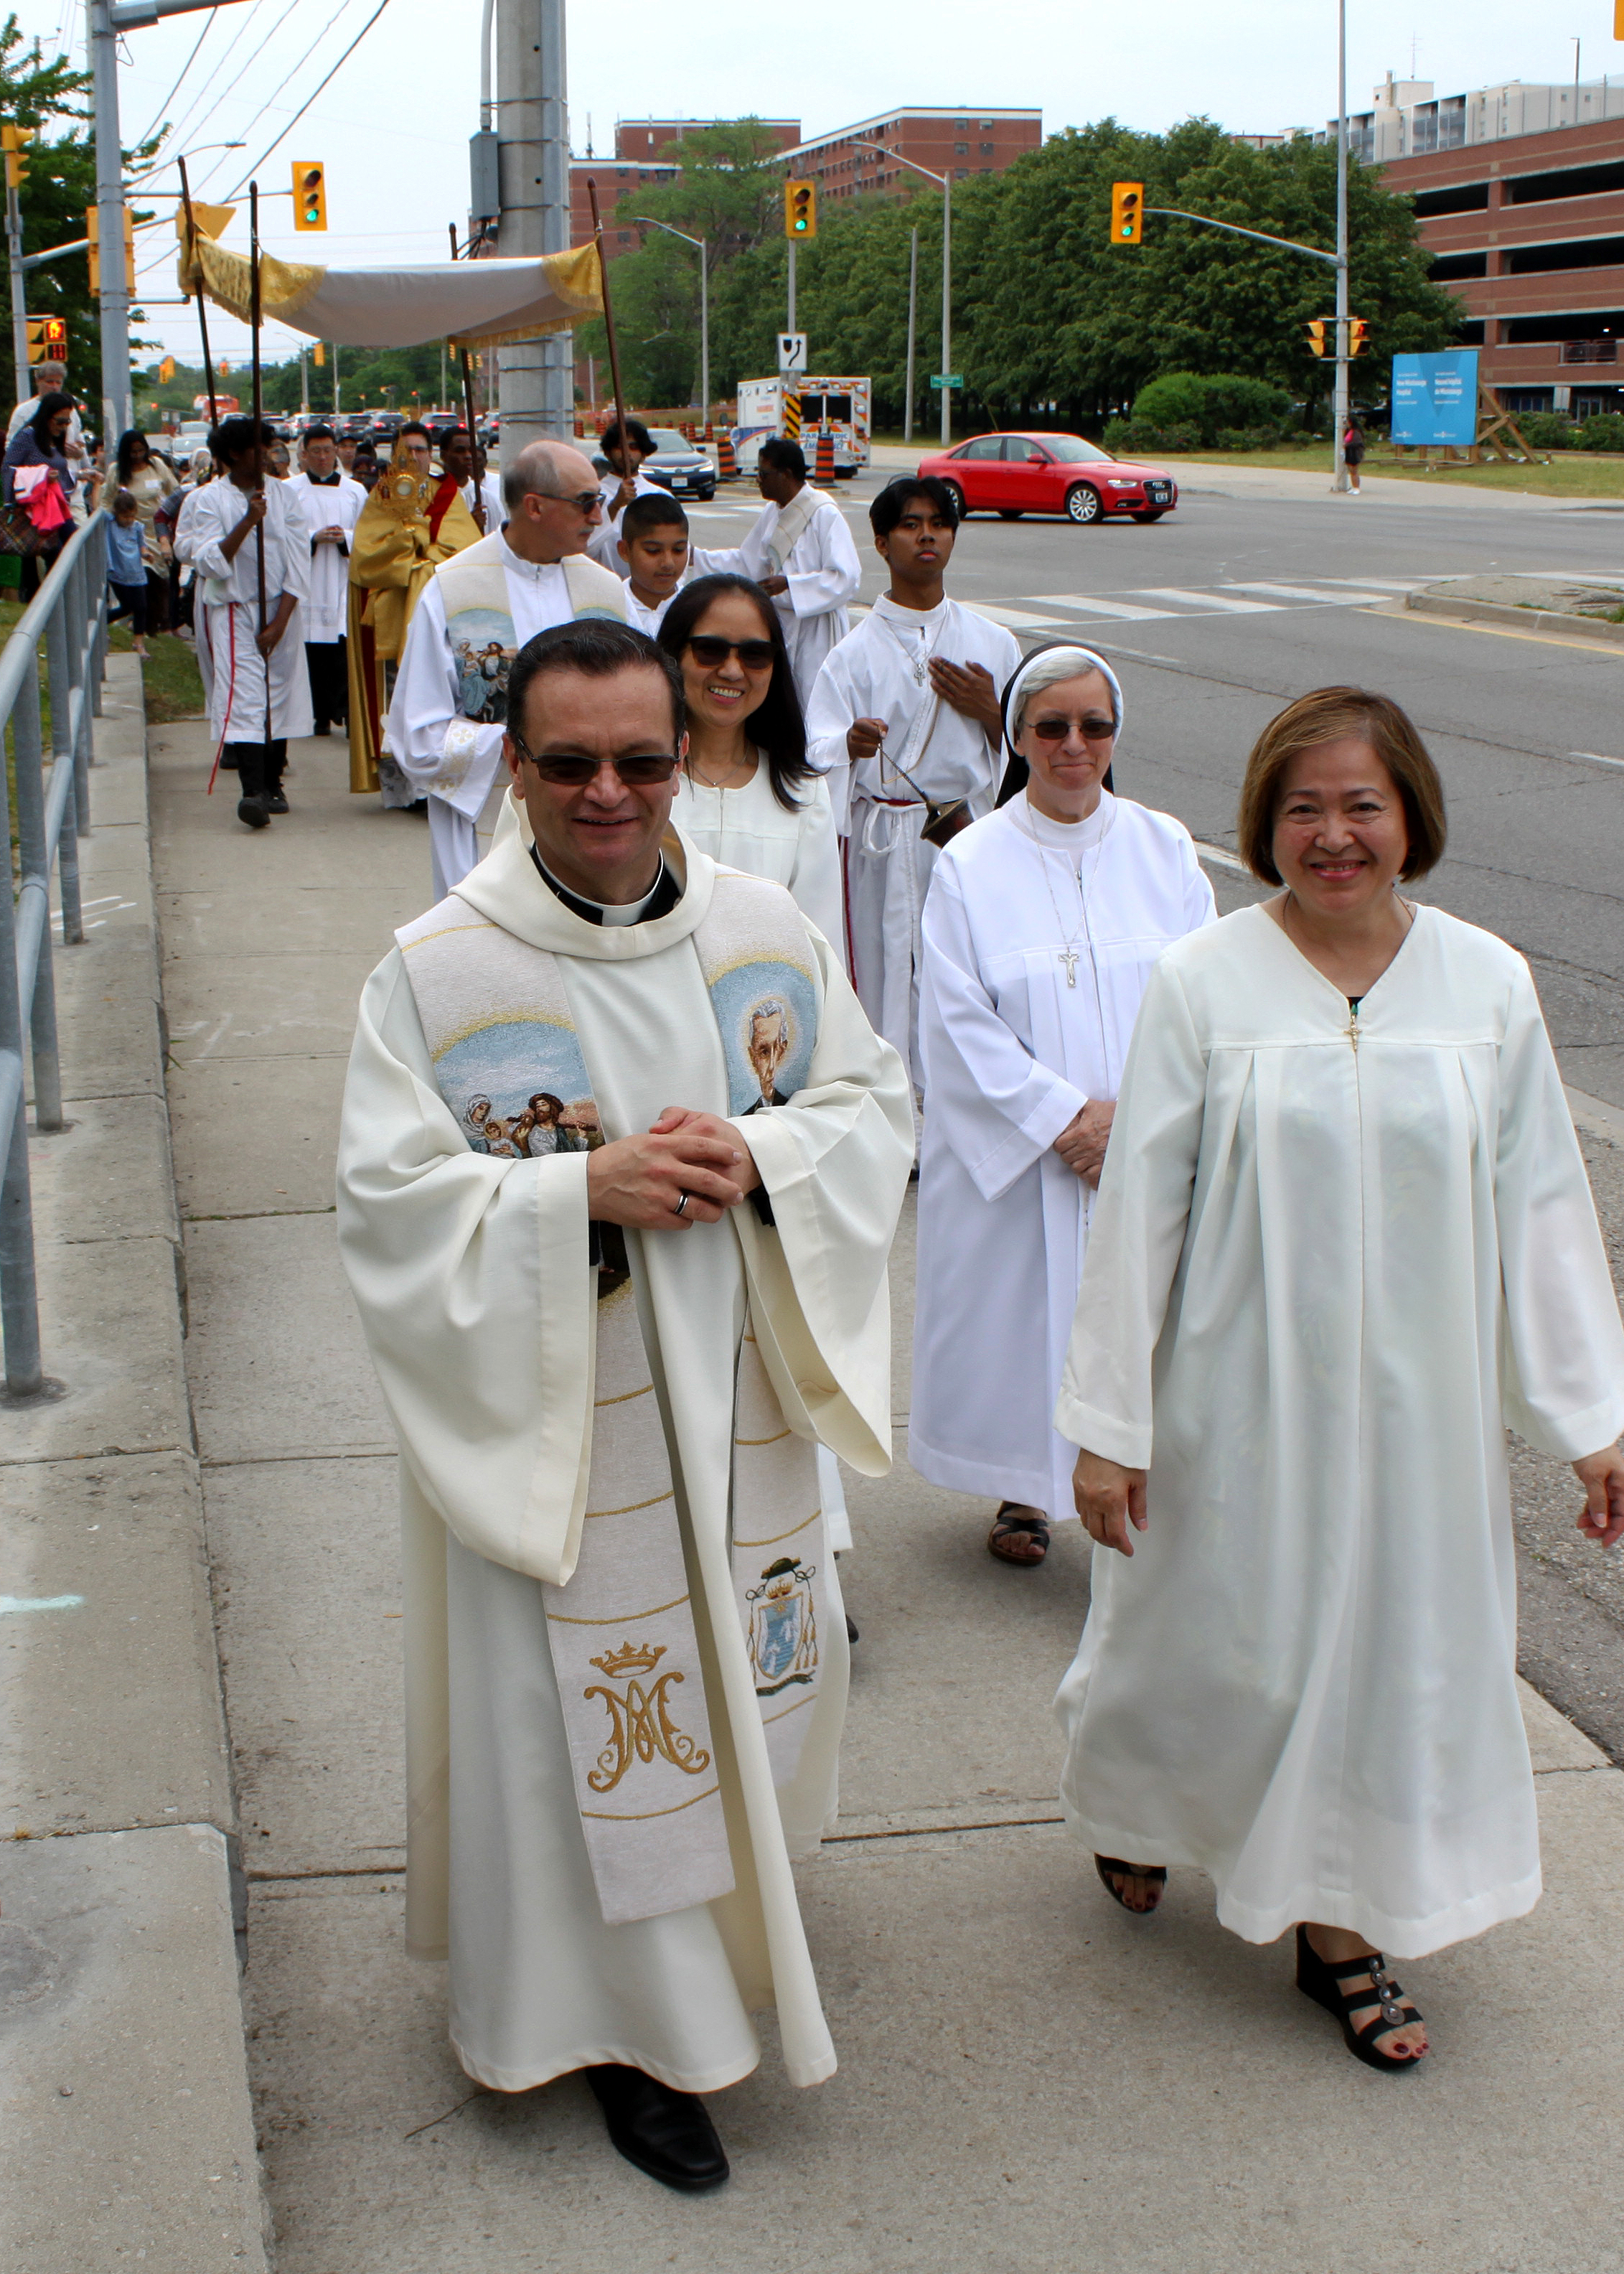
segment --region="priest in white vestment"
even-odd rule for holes
[[[488,850],[508,785],[504,757],[507,677],[517,649],[544,629],[587,614],[624,620],[623,586],[583,551],[600,519],[595,477],[589,460],[568,445],[541,441],[527,445],[503,476],[508,523],[436,568],[413,614],[386,722],[387,744],[418,794],[428,798],[432,885],[437,900],[465,877]]]
[[[850,629],[848,608],[861,587],[861,563],[844,515],[832,496],[808,485],[805,456],[797,443],[772,437],[760,446],[756,471],[757,487],[768,503],[738,548],[706,551],[702,565],[710,572],[744,574],[771,597],[781,620],[802,704],[808,704],[821,665]]]
[[[303,469],[289,478],[289,486],[300,496],[310,533],[309,589],[304,606],[304,643],[315,735],[327,735],[334,723],[343,726],[347,720],[348,685],[347,639],[350,538],[367,498],[366,490],[340,470],[335,438],[328,426],[310,427],[301,439]]]
[[[905,1071],[865,1021],[836,958],[778,885],[722,869],[668,825],[682,735],[680,679],[651,643],[620,623],[565,625],[525,647],[513,669],[508,764],[530,820],[400,940],[366,986],[347,1090],[338,1178],[340,1240],[401,1447],[408,1668],[408,1943],[421,1956],[450,1955],[453,2044],[470,2076],[512,2092],[584,2068],[620,2151],[666,2185],[699,2189],[726,2178],[727,2160],[700,2102],[757,2065],[753,2013],[774,2008],[789,2078],[810,2085],[835,2067],[789,1867],[832,1816],[847,1661],[838,1586],[819,1513],[812,1447],[821,1439],[868,1475],[889,1465],[888,1250],[913,1151]]]
[[[911,1064],[916,1091],[924,1086],[917,1033],[921,916],[940,843],[991,810],[1000,773],[1000,696],[1021,659],[1011,632],[945,597],[944,577],[957,538],[957,512],[948,486],[931,478],[900,477],[880,493],[868,508],[876,547],[890,573],[890,589],[826,659],[808,704],[808,756],[830,774],[837,821],[844,835],[853,981],[871,1021]]]
[[[1101,657],[1057,642],[1030,653],[1005,690],[1004,707],[1011,759],[996,810],[953,838],[936,860],[923,916],[920,1040],[928,1099],[921,1148],[911,1463],[929,1482],[999,1502],[988,1545],[1002,1561],[1041,1562],[1052,1524],[1074,1519],[1074,1448],[1053,1426],[1094,1196],[1126,1051],[1147,976],[1168,944],[1215,920],[1214,898],[1184,825],[1103,788],[1124,721],[1120,685]]]
[[[1579,1529],[1604,1544],[1624,1533],[1624,1335],[1583,1165],[1530,971],[1505,942],[1398,891],[1440,856],[1445,819],[1437,774],[1410,720],[1385,697],[1335,687],[1303,697],[1266,728],[1249,764],[1237,833],[1249,865],[1283,892],[1168,947],[1149,980],[1131,1047],[1094,1218],[1057,1423],[1078,1445],[1077,1503],[1099,1551],[1083,1645],[1056,1702],[1068,1744],[1062,1797],[1112,1895],[1132,1910],[1154,1909],[1169,1864],[1210,1874],[1222,1924],[1259,1944],[1297,1928],[1297,1986],[1337,2019],[1350,2052],[1377,2068],[1409,2067],[1427,2052],[1427,2029],[1382,1954],[1414,1960],[1531,1909],[1541,1890],[1534,1787],[1516,1689],[1515,1564],[1505,1429],[1576,1468],[1587,1501]]]
[[[214,430],[222,477],[189,493],[176,528],[175,555],[194,570],[197,584],[194,630],[207,687],[216,759],[238,773],[237,817],[255,830],[289,810],[282,786],[287,740],[310,734],[312,721],[304,647],[302,606],[310,590],[309,531],[299,497],[290,484],[263,478],[258,470],[254,420],[233,416]],[[260,456],[275,438],[265,424],[258,438]],[[263,530],[263,584],[257,531]]]

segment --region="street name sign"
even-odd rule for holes
[[[931,388],[938,391],[945,389],[962,389],[964,383],[963,374],[937,374],[930,376],[929,384]]]

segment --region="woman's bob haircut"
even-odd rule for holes
[[[1291,761],[1305,750],[1351,736],[1370,744],[1402,797],[1409,847],[1401,876],[1405,881],[1425,875],[1437,865],[1446,847],[1447,826],[1443,791],[1436,768],[1409,716],[1387,696],[1350,686],[1335,686],[1314,690],[1298,698],[1267,725],[1249,757],[1237,815],[1238,850],[1249,867],[1262,881],[1279,885],[1282,881],[1273,855],[1273,841],[1285,776]]]

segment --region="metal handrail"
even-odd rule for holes
[[[4,1385],[0,1403],[14,1406],[62,1395],[63,1386],[44,1375],[40,1340],[24,1061],[24,1030],[32,1063],[36,1130],[44,1133],[64,1128],[50,922],[51,876],[59,878],[63,945],[83,942],[78,840],[90,832],[88,769],[94,761],[92,720],[99,715],[107,645],[106,513],[102,508],[73,533],[0,654],[0,731],[12,729],[19,872],[15,892],[0,892],[0,1329],[4,1332]],[[44,641],[51,719],[51,759],[45,760],[38,656]],[[4,828],[8,878],[13,851],[8,806]]]

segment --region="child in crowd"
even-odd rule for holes
[[[107,531],[109,584],[113,605],[109,608],[109,622],[128,616],[132,621],[133,653],[147,657],[147,583],[143,537],[136,497],[127,490],[119,490],[112,501],[112,522]]]
[[[636,496],[625,508],[616,548],[628,576],[628,618],[632,626],[655,637],[673,596],[688,577],[694,559],[689,544],[689,527],[684,509],[668,493],[656,489]]]

